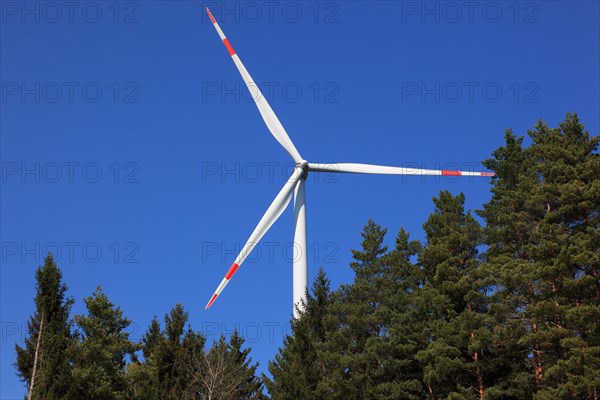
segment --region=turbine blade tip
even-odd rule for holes
[[[209,8],[207,7],[206,6],[206,11],[209,16],[212,23],[215,24],[216,22],[216,21],[211,12]]]
[[[214,302],[218,296],[215,292],[205,307],[205,310],[208,310]]]

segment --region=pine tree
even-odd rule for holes
[[[524,210],[524,205],[537,180],[533,171],[533,162],[523,145],[523,137],[517,137],[512,130],[506,130],[505,135],[505,145],[494,151],[493,158],[482,162],[487,168],[495,171],[496,175],[492,180],[492,198],[478,214],[484,218],[486,225],[484,230],[485,242],[488,246],[486,253],[486,268],[496,285],[496,289],[493,294],[493,305],[490,310],[490,314],[494,321],[494,345],[507,361],[504,365],[506,376],[487,392],[494,398],[509,397],[523,399],[531,398],[534,392],[532,374],[534,364],[540,365],[539,354],[520,340],[532,326],[523,319],[522,311],[527,304],[527,297],[531,290],[528,286],[531,281],[531,274],[524,248],[534,228],[528,215]]]
[[[67,287],[63,281],[61,272],[55,263],[52,254],[47,254],[43,265],[36,270],[36,290],[35,303],[36,309],[28,323],[28,336],[23,347],[16,345],[17,358],[15,365],[17,373],[28,388],[28,399],[66,399],[69,391],[71,381],[70,360],[70,350],[73,340],[69,315],[74,300],[66,295]]]
[[[420,261],[427,280],[416,294],[423,298],[421,305],[429,316],[426,330],[429,340],[426,349],[419,352],[417,358],[424,366],[424,381],[430,394],[435,397],[474,398],[483,399],[492,379],[495,366],[489,359],[492,334],[489,329],[490,321],[487,315],[490,299],[488,293],[492,283],[481,266],[478,249],[482,239],[482,228],[469,212],[464,211],[464,194],[453,196],[447,191],[442,191],[439,197],[434,199],[435,209],[424,225],[427,242],[420,255]]]
[[[504,321],[519,321],[520,325],[507,330],[527,356],[523,361],[528,368],[513,377],[513,386],[528,387],[529,393],[537,392],[536,398],[593,398],[597,397],[599,363],[598,326],[590,321],[598,320],[599,313],[598,264],[599,236],[600,164],[597,149],[599,138],[592,138],[585,132],[576,115],[567,114],[565,121],[557,128],[550,128],[540,121],[529,134],[533,144],[524,150],[521,145],[523,138],[517,138],[509,131],[506,136],[506,146],[494,152],[494,159],[486,161],[486,166],[496,171],[494,196],[481,213],[487,223],[488,260],[496,272],[500,290],[498,294],[499,308],[504,314]]]
[[[558,128],[550,129],[540,122],[530,134],[533,141],[531,153],[536,161],[536,170],[543,178],[534,199],[545,206],[545,212],[535,239],[540,244],[532,250],[532,257],[540,267],[541,277],[544,281],[544,298],[531,313],[544,322],[545,329],[554,354],[549,354],[545,363],[545,384],[536,397],[543,399],[597,397],[600,384],[600,326],[592,321],[600,321],[600,299],[597,294],[599,284],[600,220],[600,156],[594,153],[598,148],[600,137],[591,138],[579,121],[577,115],[568,114]]]
[[[127,356],[133,357],[138,346],[131,342],[127,330],[131,321],[123,316],[121,309],[112,304],[99,285],[95,292],[89,297],[85,299],[88,315],[75,315],[75,320],[81,339],[74,357],[72,398],[99,400],[124,399],[126,395],[127,384],[125,375],[126,371]]]

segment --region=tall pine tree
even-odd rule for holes
[[[496,171],[497,176],[494,180],[493,197],[481,213],[487,222],[486,235],[489,246],[488,258],[498,282],[498,309],[504,313],[503,321],[510,321],[511,329],[505,330],[519,346],[524,358],[525,370],[513,377],[512,386],[526,388],[538,398],[570,398],[597,399],[599,380],[596,371],[600,370],[598,339],[598,324],[590,322],[599,319],[600,299],[598,265],[599,240],[600,163],[597,151],[599,137],[591,138],[575,116],[568,114],[558,128],[551,128],[540,121],[528,134],[532,142],[529,148],[522,148],[523,138],[518,138],[511,132],[507,132],[506,145],[494,152],[494,158],[486,161],[485,166]]]
[[[487,327],[486,314],[488,307],[487,289],[490,283],[482,272],[478,252],[482,234],[480,226],[470,213],[464,211],[464,194],[453,196],[447,191],[442,191],[438,198],[434,198],[435,209],[424,225],[427,242],[420,255],[420,260],[425,276],[425,282],[416,295],[421,298],[420,307],[424,309],[423,316],[429,321],[423,333],[428,337],[427,347],[417,355],[417,359],[422,363],[426,390],[431,396],[438,398],[450,396],[457,398],[483,398],[488,385],[486,361],[488,332]]]

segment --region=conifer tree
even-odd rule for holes
[[[483,349],[481,340],[485,337],[485,319],[484,314],[487,310],[484,281],[481,275],[477,249],[481,239],[481,229],[478,223],[469,213],[464,211],[464,194],[453,196],[447,191],[442,191],[438,198],[434,198],[435,209],[424,225],[427,241],[420,255],[420,260],[426,279],[424,286],[418,291],[425,311],[423,314],[429,316],[425,332],[429,340],[428,347],[418,353],[417,358],[423,365],[424,381],[428,393],[434,397],[458,396],[476,396],[482,399],[486,389],[482,360]]]
[[[598,376],[594,371],[599,371],[597,323],[590,325],[589,320],[598,319],[600,302],[598,296],[598,231],[600,162],[597,152],[599,137],[591,138],[575,116],[568,114],[559,128],[550,128],[540,121],[529,134],[533,144],[524,150],[521,145],[523,138],[517,138],[509,131],[506,136],[506,145],[495,152],[493,159],[486,161],[486,166],[496,171],[494,196],[481,213],[487,223],[488,260],[498,274],[500,308],[506,315],[505,320],[519,321],[521,326],[508,330],[527,356],[524,360],[527,369],[514,377],[513,386],[528,387],[530,393],[537,392],[537,398],[596,398],[598,385]]]
[[[597,397],[600,386],[600,326],[590,321],[600,321],[600,302],[596,293],[599,284],[600,220],[600,156],[596,153],[600,137],[591,138],[575,115],[567,114],[565,120],[556,129],[550,129],[540,122],[530,134],[532,139],[531,153],[536,163],[536,171],[543,177],[534,199],[545,206],[544,214],[534,240],[540,244],[532,249],[531,254],[540,271],[541,300],[531,314],[544,321],[547,346],[551,349],[546,351],[544,386],[537,394],[538,398]]]
[[[181,304],[177,304],[165,317],[165,328],[163,332],[156,316],[152,320],[148,329],[142,339],[142,350],[144,357],[143,361],[131,364],[129,370],[129,390],[133,398],[142,400],[158,400],[166,398],[180,399],[189,397],[190,387],[194,376],[200,373],[191,368],[193,357],[202,357],[204,350],[205,338],[202,334],[194,332],[189,325],[185,330],[188,314]]]
[[[326,398],[354,399],[369,398],[381,379],[381,366],[383,361],[377,351],[378,345],[374,344],[387,334],[388,327],[382,319],[382,308],[390,289],[386,285],[384,256],[388,247],[382,244],[387,231],[370,219],[362,232],[361,250],[352,250],[354,261],[350,264],[356,275],[353,284],[342,286],[334,296],[331,309],[332,324],[339,328],[332,331],[328,339],[320,348],[320,356],[325,364],[324,378],[320,383],[320,392]]]
[[[424,392],[424,387],[422,383],[422,371],[420,363],[416,359],[417,352],[426,347],[426,341],[423,333],[425,318],[417,312],[417,297],[423,284],[423,274],[420,268],[410,260],[420,252],[421,244],[417,241],[411,241],[407,231],[401,229],[396,238],[395,248],[385,256],[385,262],[389,267],[384,270],[384,275],[390,289],[385,295],[387,299],[383,304],[381,313],[382,319],[389,327],[389,333],[373,344],[377,345],[376,351],[382,361],[381,376],[372,394],[372,398],[387,399],[421,399]]]
[[[523,145],[523,137],[517,137],[512,130],[506,130],[505,135],[505,146],[500,147],[493,152],[493,158],[482,162],[487,168],[495,171],[496,175],[492,180],[492,198],[478,214],[482,216],[486,223],[484,231],[485,241],[488,246],[486,253],[486,268],[496,285],[496,289],[493,294],[493,305],[490,310],[490,314],[494,321],[494,346],[502,353],[505,360],[504,368],[507,372],[502,382],[499,382],[487,392],[495,398],[509,397],[523,399],[533,397],[532,365],[539,364],[539,353],[533,352],[531,347],[519,342],[531,327],[523,318],[522,311],[527,304],[527,295],[532,291],[528,285],[532,282],[524,247],[535,227],[530,223],[528,214],[524,210],[524,205],[537,180],[533,172],[533,162]]]
[[[264,398],[262,392],[263,386],[263,382],[256,374],[258,363],[253,364],[250,356],[251,348],[242,348],[244,344],[244,339],[240,336],[236,330],[230,338],[227,349],[228,356],[233,360],[234,370],[238,371],[237,376],[241,378],[241,383],[237,385],[235,392],[235,399],[240,399],[251,400]]]
[[[115,306],[108,298],[99,285],[95,292],[89,297],[85,299],[86,307],[88,312],[87,316],[81,315],[74,316],[81,340],[77,347],[74,359],[73,374],[73,383],[71,398],[97,400],[126,399],[127,384],[125,374],[126,372],[127,356],[133,357],[138,346],[131,342],[127,330],[131,321],[124,316],[120,308]]]
[[[141,342],[141,348],[143,356],[143,360],[137,360],[129,364],[127,376],[128,380],[128,391],[130,399],[141,400],[159,400],[160,390],[157,367],[157,360],[159,349],[164,349],[165,340],[159,322],[155,314],[152,319],[149,328],[143,336]]]
[[[155,350],[155,359],[159,389],[159,399],[181,399],[186,392],[186,388],[190,378],[187,362],[187,358],[185,354],[183,345],[185,330],[189,315],[181,304],[176,304],[169,313],[165,315],[164,343]]]
[[[284,346],[280,349],[274,360],[269,363],[269,370],[273,376],[273,380],[263,375],[263,377],[267,388],[273,399],[297,399],[302,398],[321,399],[326,397],[319,392],[325,368],[319,353],[321,345],[326,341],[331,330],[329,314],[332,301],[330,289],[330,281],[321,267],[313,283],[311,292],[307,293],[307,303],[304,310],[299,319],[293,319],[291,323],[292,333],[284,339]]]
[[[149,327],[142,339],[142,350],[145,360],[147,360],[155,353],[156,349],[162,345],[164,341],[164,337],[162,334],[160,324],[155,314],[152,319]]]
[[[73,341],[69,316],[74,300],[66,295],[67,287],[63,280],[61,271],[55,263],[52,254],[47,254],[43,265],[36,270],[36,282],[35,311],[28,323],[28,336],[23,347],[16,345],[17,358],[15,365],[18,374],[22,381],[26,383],[28,390],[28,399],[66,399],[71,385],[70,356],[70,351]]]

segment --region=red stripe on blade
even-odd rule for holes
[[[481,172],[481,176],[487,176],[491,177],[495,176],[495,173],[485,172]]]
[[[205,310],[209,308],[211,306],[218,296],[215,292],[211,298],[207,305],[206,304]]]
[[[212,23],[215,24],[216,24],[216,21],[212,14],[208,8],[207,6],[206,10],[210,18]]]
[[[442,176],[461,176],[461,172],[459,171],[446,170],[442,170]]]
[[[223,41],[228,51],[231,56],[235,55],[235,52],[233,48],[227,38],[226,37]]]
[[[235,273],[239,267],[239,265],[235,263],[234,262],[225,276],[225,279],[230,280]]]

